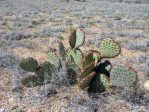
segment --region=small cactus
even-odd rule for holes
[[[19,66],[20,66],[20,68],[26,71],[31,72],[35,72],[37,67],[38,67],[38,62],[34,59],[32,57],[28,57],[28,58],[22,60]]]
[[[131,68],[125,65],[117,65],[113,67],[110,73],[110,80],[113,86],[122,87],[122,88],[127,87],[129,87],[133,85],[137,82],[137,77],[138,79],[136,72]]]

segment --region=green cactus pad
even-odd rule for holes
[[[88,91],[92,93],[104,92],[109,89],[109,86],[110,82],[108,77],[104,74],[96,74],[92,80],[89,86],[89,87]]]
[[[76,32],[76,41],[75,48],[77,48],[83,45],[85,39],[85,35],[83,31],[79,29],[77,29]]]
[[[90,73],[94,71],[95,68],[94,63],[92,63],[81,72],[80,79],[87,77]]]
[[[32,57],[28,57],[30,58],[23,59],[20,64],[20,66],[19,64],[20,68],[26,71],[31,72],[35,72],[37,67],[38,67],[38,62],[34,59]]]
[[[81,89],[85,89],[88,88],[91,81],[95,75],[97,73],[94,72],[92,72],[84,78],[82,78],[79,82],[79,86]]]
[[[81,51],[79,50],[73,50],[72,56],[75,63],[80,66],[81,62],[83,58],[83,55]]]
[[[56,70],[55,66],[52,64],[48,62],[44,62],[46,63],[41,64],[39,68],[38,67],[38,71],[36,71],[37,75],[39,76],[42,81],[47,80],[49,82],[50,81],[52,77],[52,72],[53,74]]]
[[[42,80],[41,82],[38,76],[36,76],[32,75],[34,76],[29,76],[21,80],[22,84],[27,87],[33,87],[38,86],[43,84]]]
[[[70,36],[69,39],[69,43],[72,49],[75,48],[77,48],[83,45],[85,39],[85,35],[83,31],[79,29],[75,30]]]
[[[65,48],[62,42],[59,42],[58,47],[58,53],[60,57],[64,60],[65,60],[66,54]]]
[[[100,59],[100,53],[96,51],[89,51],[85,57],[84,58],[82,62],[82,67],[84,68],[88,66],[89,64],[94,62],[95,64],[96,65]]]
[[[69,53],[69,57],[71,57],[74,62],[79,66],[81,66],[81,61],[82,63],[83,56],[82,52],[78,49],[72,49],[74,50],[70,50]]]
[[[76,30],[73,32],[72,33],[69,37],[69,43],[72,49],[75,47],[76,39]]]
[[[137,75],[135,71],[131,68],[125,65],[117,65],[113,67],[110,74],[110,79],[111,83],[113,86],[122,87],[123,88],[124,87],[128,87],[134,85],[137,81],[138,76]]]
[[[57,54],[51,51],[48,53],[48,57],[51,64],[52,64],[57,68],[61,67],[60,66],[60,61],[57,55],[55,55]]]
[[[102,58],[111,58],[115,57],[120,54],[121,50],[120,45],[116,42],[114,40],[107,38],[109,39],[103,39],[100,43],[100,51]]]

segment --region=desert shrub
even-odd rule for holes
[[[143,41],[137,41],[133,42],[128,43],[128,45],[126,46],[128,49],[135,50],[139,50],[145,52],[147,51],[148,47],[148,46],[147,42]]]

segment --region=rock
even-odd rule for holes
[[[144,89],[149,92],[149,80],[145,81],[144,85]]]
[[[5,110],[4,109],[0,109],[0,112],[5,112]]]

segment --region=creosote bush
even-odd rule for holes
[[[66,73],[65,74],[71,86],[72,85],[77,84],[80,89],[86,90],[91,93],[95,93],[104,92],[108,90],[113,86],[120,88],[126,88],[137,85],[136,84],[138,79],[138,77],[134,69],[126,65],[121,64],[112,66],[112,64],[106,59],[110,58],[114,58],[120,54],[121,52],[121,48],[118,42],[109,38],[104,39],[99,42],[99,47],[97,51],[93,50],[89,50],[84,54],[80,49],[81,46],[83,46],[85,39],[85,33],[80,29],[76,29],[75,31],[74,29],[68,39],[70,47],[66,49],[62,42],[58,41],[58,47],[54,50],[49,51],[48,55],[49,59],[48,61],[42,64],[38,65],[38,62],[34,59],[30,57],[21,61],[20,66],[23,70],[30,72],[35,72],[35,76],[29,76],[22,80],[23,84],[28,87],[32,87],[41,85],[45,84],[45,79],[47,80],[46,83],[51,83],[52,74],[56,74],[63,69]],[[57,82],[54,83],[58,84]]]

